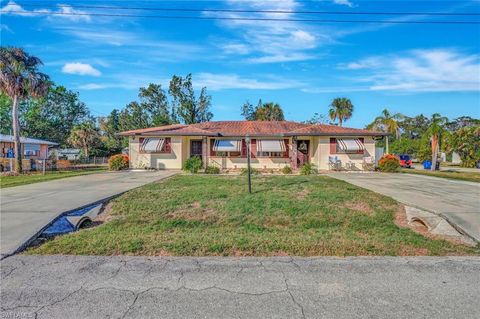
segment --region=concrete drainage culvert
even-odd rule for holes
[[[76,231],[83,228],[91,227],[94,223],[94,219],[101,213],[104,206],[109,201],[104,201],[92,204],[76,210],[74,210],[62,215],[56,219],[39,234],[28,246],[37,246],[43,243],[47,240],[59,235],[61,235]]]
[[[425,227],[430,234],[435,235],[443,236],[457,240],[465,244],[473,246],[476,245],[476,241],[466,235],[462,233],[454,227],[445,219],[443,217],[430,212],[413,207],[409,206],[405,206],[406,217],[407,221],[410,226],[416,226]]]

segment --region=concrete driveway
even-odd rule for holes
[[[480,259],[476,257],[432,257],[314,258],[209,258],[66,256],[29,256],[17,255],[1,260],[1,318],[186,318],[478,318],[480,307],[478,300],[480,293]]]
[[[176,174],[174,171],[159,171],[129,172],[109,172],[79,176],[9,188],[1,189],[1,214],[0,254],[5,255],[13,253],[27,241],[61,213],[87,205],[132,189]]]
[[[480,242],[480,183],[452,180],[441,178],[408,174],[364,173],[331,173],[330,176],[393,198],[402,203],[442,215],[455,224],[476,240]]]

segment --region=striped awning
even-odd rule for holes
[[[337,145],[339,149],[340,150],[347,153],[364,151],[365,149],[364,143],[361,140],[357,139],[337,139]]]
[[[223,140],[215,140],[213,147],[213,151],[218,152],[241,152],[242,147],[242,143],[241,140],[227,140],[221,139]]]
[[[283,140],[257,140],[257,151],[260,152],[286,152],[286,148],[285,141]]]
[[[161,152],[163,148],[165,142],[165,138],[145,138],[142,143],[140,147],[140,151],[150,153]]]

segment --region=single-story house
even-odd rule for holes
[[[66,148],[62,149],[52,149],[50,153],[53,157],[54,155],[56,159],[61,160],[77,160],[79,159],[81,154],[81,150],[76,148]]]
[[[20,140],[22,152],[22,157],[25,159],[32,159],[36,160],[48,158],[48,153],[49,147],[53,147],[59,144],[53,142],[34,138],[20,137]],[[15,153],[14,144],[14,138],[12,135],[8,135],[0,134],[0,158],[13,158]]]
[[[331,169],[332,162],[340,163],[341,167],[351,169],[362,169],[366,159],[370,162],[375,162],[375,141],[386,134],[367,130],[319,124],[308,124],[289,121],[213,121],[189,125],[177,124],[127,131],[119,134],[129,138],[130,168],[180,169],[185,161],[192,156],[197,156],[201,158],[204,166],[212,165],[225,169],[239,169],[247,167],[247,141],[250,141],[251,166],[258,169],[280,169],[287,165],[296,170],[305,163],[310,163],[319,169]]]

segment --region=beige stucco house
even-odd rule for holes
[[[307,124],[288,121],[217,121],[189,125],[179,124],[122,132],[121,135],[129,137],[130,168],[180,169],[185,161],[192,156],[197,156],[202,159],[204,166],[213,165],[223,169],[239,169],[247,167],[247,141],[250,141],[251,166],[258,169],[280,169],[287,165],[296,170],[305,163],[310,163],[319,169],[326,170],[336,168],[361,170],[375,161],[375,140],[383,137],[384,133],[366,130],[319,124]]]

